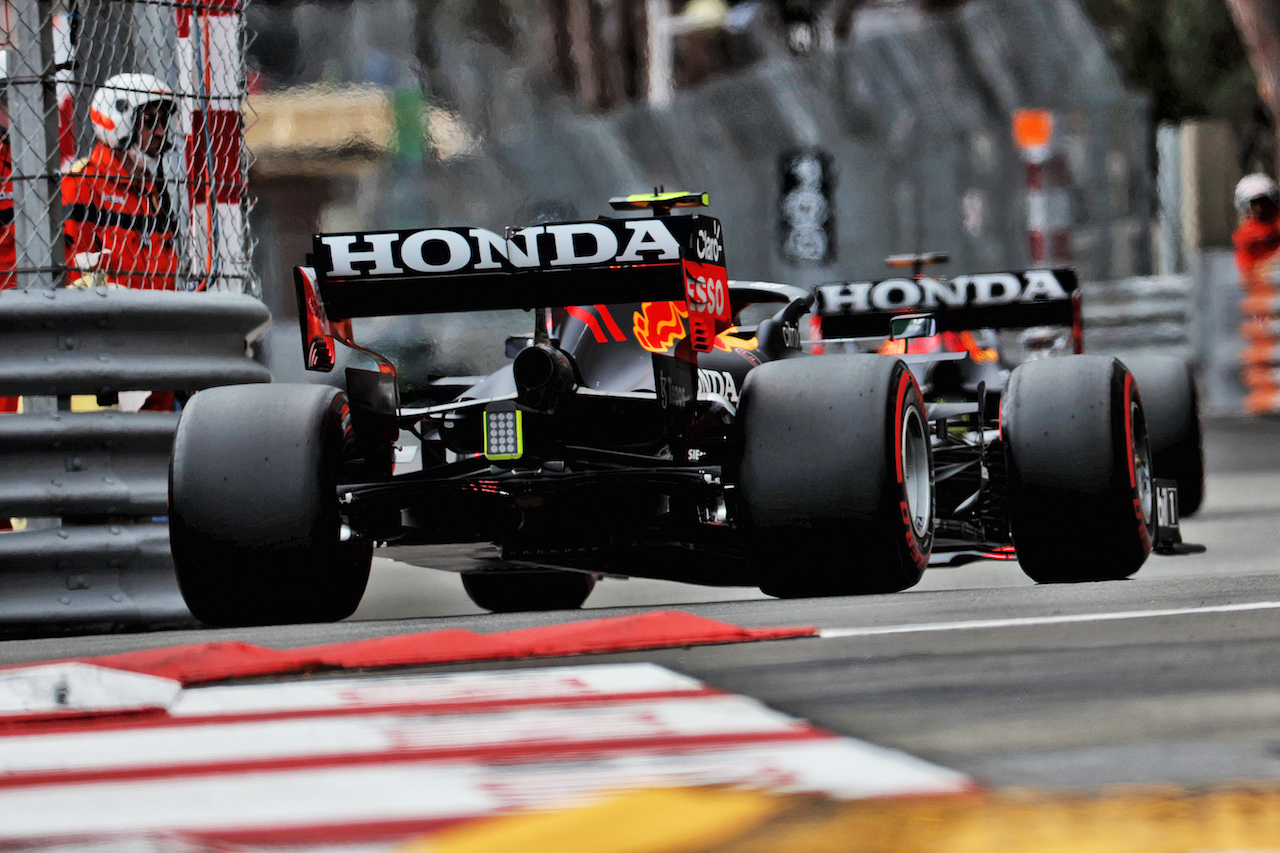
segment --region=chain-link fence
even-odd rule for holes
[[[4,76],[0,112],[0,169],[4,169],[0,209],[0,286],[28,289],[114,285],[140,289],[260,291],[249,262],[254,245],[248,227],[249,197],[246,190],[249,155],[243,144],[246,34],[242,12],[248,0],[0,0],[0,70]]]

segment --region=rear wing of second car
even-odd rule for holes
[[[716,336],[732,324],[721,223],[704,214],[558,223],[511,229],[502,234],[482,228],[445,228],[315,235],[306,266],[294,268],[308,369],[327,370],[325,351],[331,354],[334,337],[350,343],[350,318],[649,301],[686,301],[692,347],[695,352],[709,352]]]
[[[1082,351],[1080,292],[1076,272],[1068,268],[963,275],[946,280],[922,276],[874,281],[826,284],[816,287],[817,305],[823,339],[882,337],[890,334],[890,319],[903,313],[930,313],[937,321],[939,331],[960,331],[984,328],[1011,329],[1038,326],[1071,326],[1077,352]]]

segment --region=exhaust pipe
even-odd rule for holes
[[[518,393],[518,402],[548,414],[553,412],[562,396],[572,391],[575,386],[575,373],[567,355],[561,350],[547,344],[536,344],[520,351],[515,358],[513,365],[513,374]]]

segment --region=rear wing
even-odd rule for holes
[[[1080,314],[1078,279],[1073,269],[1061,268],[958,276],[946,281],[923,276],[863,282],[823,284],[815,289],[823,339],[889,336],[891,317],[903,313],[930,313],[936,318],[939,331],[959,331],[983,328],[1008,329],[1047,325],[1072,326],[1079,346]]]
[[[686,301],[692,348],[698,352],[709,352],[716,336],[730,326],[731,317],[721,222],[704,214],[559,223],[511,229],[502,234],[481,228],[447,228],[315,235],[306,267],[294,268],[301,316],[305,351],[322,350],[325,335],[343,340],[339,326],[350,318],[629,302]]]

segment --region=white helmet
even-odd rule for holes
[[[146,104],[159,101],[176,107],[172,91],[159,79],[149,74],[129,73],[112,76],[95,92],[90,105],[90,117],[95,135],[103,143],[112,149],[123,149],[131,145],[136,139],[136,118],[138,110]]]
[[[1242,213],[1247,212],[1252,201],[1261,198],[1266,198],[1280,207],[1280,186],[1266,174],[1256,173],[1246,176],[1239,181],[1235,190],[1235,203],[1238,210]]]

